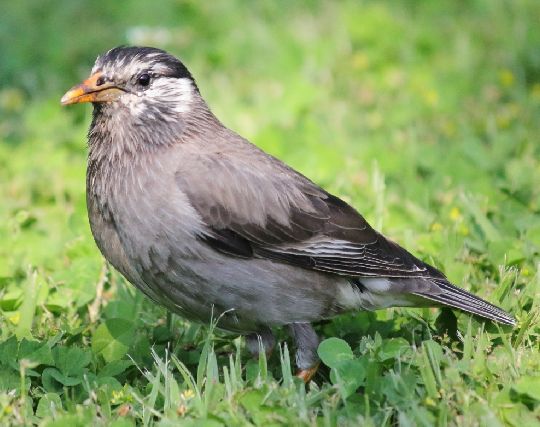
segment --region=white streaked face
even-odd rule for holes
[[[167,64],[160,61],[163,55],[159,53],[152,53],[145,55],[125,56],[113,61],[108,60],[107,54],[98,58],[92,70],[92,74],[100,73],[105,81],[109,80],[116,86],[121,87],[124,92],[112,102],[118,102],[118,106],[128,108],[131,114],[135,116],[146,115],[150,120],[153,114],[172,112],[182,114],[190,111],[196,89],[191,77],[179,77],[175,70],[171,69]]]
[[[113,49],[98,57],[89,78],[66,93],[62,99],[64,105],[91,101],[99,111],[104,112],[109,116],[124,116],[135,122],[140,121],[148,122],[156,120],[170,122],[178,119],[179,115],[190,112],[198,89],[190,73],[179,60],[163,51],[154,48],[121,47]]]

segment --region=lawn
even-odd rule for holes
[[[83,426],[182,425],[205,426],[284,425],[307,426],[446,426],[540,426],[540,4],[537,0],[411,1],[231,1],[95,2],[30,0],[3,4],[0,31],[0,324],[0,425]],[[201,91],[218,117],[227,125],[356,207],[373,226],[440,269],[455,283],[515,314],[519,324],[511,330],[450,309],[391,309],[346,315],[318,324],[322,368],[308,386],[294,377],[291,343],[286,334],[278,331],[282,345],[268,358],[250,359],[242,338],[170,315],[149,301],[103,261],[90,233],[85,203],[86,134],[92,107],[61,108],[59,99],[68,88],[88,75],[96,55],[118,44],[144,44],[164,48],[178,55],[193,72]]]

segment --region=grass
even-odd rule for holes
[[[1,425],[161,425],[233,426],[254,425],[454,425],[540,425],[540,186],[540,32],[534,18],[540,15],[540,4],[534,0],[443,2],[257,2],[248,7],[239,2],[165,2],[158,8],[138,0],[123,3],[33,2],[34,9],[12,1],[4,10],[0,41],[2,80],[0,89],[0,421]],[[292,375],[290,340],[278,330],[282,344],[269,359],[250,360],[241,338],[175,317],[149,302],[103,262],[90,234],[84,198],[85,136],[90,116],[89,108],[60,109],[61,93],[87,74],[97,53],[120,43],[154,44],[177,53],[194,73],[203,94],[219,117],[229,126],[357,207],[373,225],[443,271],[455,282],[516,315],[519,325],[511,331],[452,310],[394,309],[345,315],[316,326],[324,340],[319,350],[324,366],[307,387]]]

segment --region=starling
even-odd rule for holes
[[[503,310],[450,283],[443,273],[419,259],[372,228],[355,209],[282,162],[261,150],[222,124],[211,111],[201,95],[194,78],[182,62],[164,51],[148,47],[116,47],[98,57],[89,78],[66,93],[61,101],[62,105],[89,102],[93,103],[93,116],[88,136],[89,148],[86,185],[89,222],[97,245],[104,256],[123,276],[155,302],[191,320],[208,322],[213,314],[220,314],[218,327],[247,336],[247,347],[256,355],[261,342],[266,352],[276,343],[271,328],[285,326],[290,329],[296,348],[298,375],[308,382],[316,371],[319,361],[317,350],[319,340],[311,324],[346,312],[379,309],[392,306],[450,306],[503,324],[514,325],[516,320]]]

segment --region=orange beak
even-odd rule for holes
[[[119,97],[125,91],[109,81],[102,81],[104,80],[99,78],[102,77],[102,72],[96,72],[80,84],[73,87],[61,98],[61,104],[65,105],[90,102],[108,102],[113,101]]]

